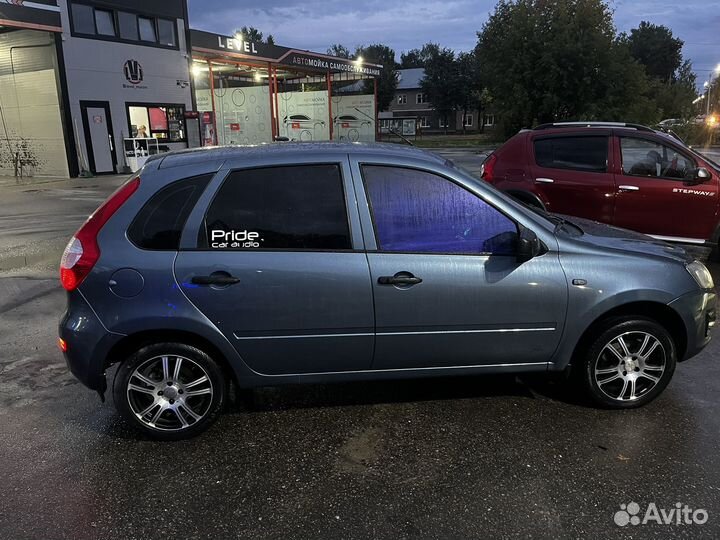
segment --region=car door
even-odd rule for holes
[[[191,302],[222,331],[251,369],[265,375],[347,371],[367,369],[372,359],[374,314],[367,259],[363,252],[355,202],[347,163],[304,163],[229,170],[226,177],[214,180],[208,190],[218,189],[210,203],[202,199],[193,215],[194,229],[189,225],[184,234],[182,247],[194,235],[198,244],[192,249],[181,249],[175,264],[176,280]]]
[[[659,141],[655,138],[639,134],[629,136],[621,135],[617,137],[617,151],[621,158],[615,177],[617,193],[614,225],[669,240],[701,243],[711,237],[718,220],[718,181],[713,177],[698,184],[693,178],[697,163],[691,155],[673,144]]]
[[[609,170],[610,154],[610,132],[606,130],[595,130],[591,133],[575,134],[543,134],[532,136],[532,172],[535,185],[543,200],[548,201],[547,209],[552,212],[582,217],[608,223],[612,223],[615,190],[612,175]]]
[[[567,299],[567,285],[555,250],[521,264],[516,261],[515,244],[518,229],[515,221],[480,197],[470,187],[438,170],[368,162],[354,162],[353,169],[359,199],[367,196],[367,204],[361,204],[375,304],[376,338],[373,370],[504,365],[542,368],[550,359],[558,344],[564,323]]]

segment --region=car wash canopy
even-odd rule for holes
[[[358,59],[353,60],[270,44],[247,41],[242,35],[226,36],[191,29],[193,64],[192,70],[204,144],[252,144],[277,140],[329,140],[374,141],[377,134],[377,78],[381,75],[382,66]]]

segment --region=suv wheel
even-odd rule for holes
[[[156,439],[175,440],[192,437],[204,431],[217,419],[225,401],[226,385],[221,368],[204,352],[194,347],[177,343],[161,343],[143,347],[121,364],[114,379],[113,392],[116,407],[123,417],[134,427]]]
[[[653,400],[665,389],[673,375],[676,364],[676,351],[671,335],[661,326],[652,320],[640,318],[614,320],[592,343],[586,353],[582,363],[582,377],[584,385],[595,402],[606,407],[622,409],[642,406]]]

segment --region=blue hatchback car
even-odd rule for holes
[[[240,388],[284,384],[492,373],[561,372],[572,366],[573,378],[601,407],[626,408],[644,405],[659,395],[671,379],[677,363],[696,355],[709,341],[715,318],[715,289],[708,269],[681,249],[635,233],[579,219],[559,217],[530,210],[439,157],[414,148],[382,144],[282,143],[264,146],[215,148],[171,153],[152,158],[86,221],[69,243],[61,262],[61,282],[68,292],[67,310],[60,324],[60,344],[72,374],[103,396],[107,389],[106,369],[117,364],[112,390],[118,411],[133,425],[157,439],[192,437],[207,428],[222,411],[230,382]]]

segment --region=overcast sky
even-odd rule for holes
[[[265,33],[273,34],[277,44],[323,52],[333,43],[342,43],[352,50],[357,45],[378,42],[392,46],[399,60],[400,53],[432,41],[459,51],[472,49],[476,42],[476,31],[480,30],[497,0],[410,0],[406,1],[366,0],[267,0],[236,2],[229,0],[189,0],[191,28],[227,34],[244,25],[256,27]],[[720,61],[720,0],[611,0],[618,30],[627,31],[645,20],[670,27],[676,36],[685,41],[684,55],[692,61],[699,79],[706,80],[710,72]]]

